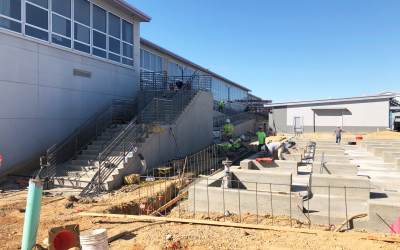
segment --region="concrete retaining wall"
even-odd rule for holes
[[[324,155],[324,162],[335,163],[350,163],[350,157],[347,155],[340,156],[334,155]],[[315,155],[314,158],[314,162],[321,162],[322,155]]]
[[[344,155],[345,153],[345,151],[343,150],[338,149],[340,150],[323,149],[321,149],[317,148],[315,151],[315,154],[321,154],[321,156],[324,151],[324,154],[329,155]]]
[[[241,161],[240,164],[241,169],[242,169],[265,170],[291,172],[293,175],[297,175],[298,171],[298,162],[296,161],[282,160],[275,160],[272,162],[258,162],[254,160],[248,159],[245,160]]]
[[[400,152],[400,148],[393,148],[389,147],[391,148],[383,147],[375,147],[374,149],[373,147],[373,152],[374,156],[378,157],[382,157],[383,156],[383,152]]]
[[[393,163],[394,163],[396,158],[400,158],[400,152],[389,152],[385,151],[384,153],[383,151],[382,157],[384,162]]]
[[[324,166],[323,170],[323,174],[327,174],[343,176],[357,176],[358,172],[358,166],[357,164],[349,163],[325,163]],[[319,163],[313,163],[313,172],[315,173],[319,173],[321,164]]]
[[[344,186],[349,187],[346,190],[346,195],[350,197],[355,197],[369,199],[370,197],[370,181],[368,177],[360,176],[355,176],[351,177],[347,176],[337,176],[324,174],[320,174],[315,172],[312,175],[312,193],[317,194],[328,194],[328,187],[316,187],[319,186],[331,186],[330,190],[330,194],[333,195],[344,196],[345,194]],[[350,188],[352,187],[360,187],[358,188]],[[333,188],[338,187],[340,188]],[[367,189],[360,189],[365,188]]]
[[[370,144],[366,146],[366,150],[369,152],[373,153],[373,149],[377,147],[384,148],[391,148],[391,145],[381,144]]]
[[[240,181],[239,186],[240,189],[255,190],[269,190],[269,184],[266,183],[271,183],[271,188],[273,192],[283,192],[290,193],[290,189],[292,184],[292,173],[288,172],[281,172],[267,171],[257,172],[254,170],[247,170],[239,169],[232,171],[232,181],[233,179],[232,187],[237,188],[238,181]],[[256,187],[256,181],[261,183],[257,183]],[[281,185],[275,185],[279,183]],[[217,186],[220,187],[220,185]]]

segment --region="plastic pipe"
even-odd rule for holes
[[[24,224],[22,243],[21,250],[31,250],[36,244],[37,234],[39,223],[41,206],[43,187],[43,181],[37,175],[35,179],[30,179],[29,183],[29,187],[26,208]]]

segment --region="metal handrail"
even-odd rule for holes
[[[163,124],[171,123],[171,113],[169,108],[172,104],[172,100],[153,99],[125,128],[105,149],[100,152],[98,157],[93,161],[97,162],[98,171],[92,179],[92,182],[98,183],[97,188],[99,192],[105,181],[111,174],[123,161],[129,152],[131,147],[131,143],[135,146],[148,131],[154,123],[165,123]],[[91,183],[82,191],[81,195],[84,196],[96,189],[96,185]],[[142,126],[147,124],[149,127]]]
[[[226,123],[226,119],[229,119],[231,125],[235,126],[242,123],[250,120],[255,119],[255,114],[251,112],[246,112],[242,113],[234,115],[224,115],[218,116],[213,118],[213,126],[215,131],[221,131],[224,126]]]

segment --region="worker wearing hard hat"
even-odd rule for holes
[[[337,125],[337,127],[334,132],[333,135],[335,136],[336,133],[336,143],[340,144],[341,138],[341,133],[343,132],[340,127],[340,125]]]
[[[280,142],[268,142],[267,145],[262,146],[261,151],[265,151],[272,159],[277,153],[278,155],[278,159],[281,160],[282,160],[283,144]]]
[[[259,126],[259,132],[255,133],[252,133],[252,135],[257,135],[259,143],[258,147],[258,151],[261,151],[261,147],[265,145],[265,140],[266,136],[265,132],[263,132],[262,126]]]
[[[225,132],[226,139],[232,139],[232,134],[234,130],[232,124],[231,126],[230,121],[228,118],[226,121],[226,126],[225,124],[223,132]]]
[[[242,136],[233,142],[233,145],[236,150],[237,150],[241,148],[245,148],[247,151],[247,147],[243,144],[243,142],[245,138],[245,137],[243,134]]]
[[[219,112],[223,112],[223,109],[225,105],[225,102],[222,100],[219,104]]]

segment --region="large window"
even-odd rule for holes
[[[22,32],[21,15],[21,0],[0,0],[0,28],[8,29],[9,30],[20,33]]]
[[[163,68],[162,57],[159,56],[146,50],[140,49],[140,62],[141,72],[159,72],[163,70]]]
[[[90,55],[132,67],[134,63],[133,36],[133,23],[123,19],[116,14],[112,13],[101,7],[90,2],[90,0],[0,0],[0,29],[4,29],[37,39],[44,41]],[[157,68],[158,62],[156,57],[156,66],[152,64],[152,69]]]
[[[184,75],[185,76],[192,76],[195,71],[195,70],[190,69],[185,66],[179,64],[172,61],[169,61],[168,70],[168,75],[171,76],[182,76],[182,70]]]
[[[224,83],[214,78],[212,80],[212,92],[214,96],[214,100],[221,101],[225,101],[231,108],[242,111],[247,105],[247,92],[242,91],[244,90],[239,89],[234,86],[227,84]]]

